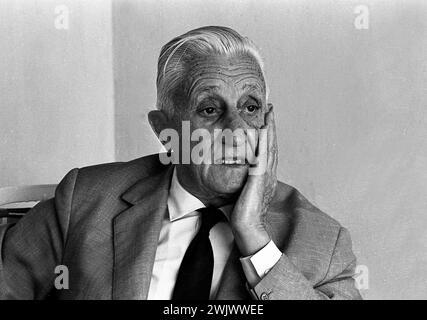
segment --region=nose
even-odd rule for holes
[[[224,129],[228,129],[237,134],[233,134],[232,145],[228,145],[226,144],[230,143],[226,138],[224,142],[228,147],[237,147],[245,144],[246,140],[246,131],[250,126],[244,121],[240,115],[237,110],[229,110],[224,121]],[[236,130],[238,129],[242,130],[240,134]]]

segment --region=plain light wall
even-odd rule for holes
[[[65,1],[3,0],[0,4],[0,97],[0,186],[33,183],[57,183],[69,169],[95,163],[130,159],[159,151],[159,146],[145,116],[155,106],[155,80],[157,56],[162,45],[175,36],[201,25],[227,25],[248,36],[258,44],[265,58],[271,100],[276,108],[280,153],[279,179],[296,187],[320,208],[338,220],[351,231],[355,253],[369,271],[369,289],[361,291],[365,297],[391,299],[427,298],[426,264],[427,260],[427,111],[427,5],[421,1],[206,1],[202,1],[73,0]],[[354,8],[361,4],[368,5],[371,22],[368,30],[356,30]],[[69,30],[54,29],[55,6],[65,4],[70,10]]]
[[[359,264],[368,266],[370,288],[361,292],[368,299],[427,299],[427,199],[426,195],[427,185],[427,5],[422,1],[214,1],[147,1],[113,1],[113,35],[116,136],[116,160],[126,160],[159,151],[159,145],[147,122],[147,112],[155,106],[155,80],[157,59],[161,46],[175,36],[202,25],[223,25],[232,27],[258,44],[266,61],[267,79],[271,90],[270,101],[275,105],[280,154],[279,179],[296,187],[320,208],[338,220],[350,230]],[[359,30],[354,27],[357,5],[367,5],[370,13],[369,30]]]
[[[59,1],[11,0],[0,0],[0,7],[0,186],[45,183],[57,183],[70,169],[96,163],[114,161],[114,114],[112,54],[111,1],[102,0],[63,0]],[[55,11],[55,7],[65,5],[69,11],[69,29],[55,29],[55,18],[61,24],[60,15],[65,11]]]

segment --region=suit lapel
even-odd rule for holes
[[[146,299],[148,294],[151,277],[162,221],[166,213],[167,207],[167,201],[172,170],[172,165],[158,174],[142,179],[138,182],[122,195],[122,199],[129,203],[132,206],[118,215],[114,218],[113,224],[114,244],[114,258],[113,299]]]

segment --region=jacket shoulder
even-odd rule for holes
[[[113,208],[121,204],[120,198],[122,194],[137,182],[164,169],[164,165],[161,165],[157,154],[140,158],[127,162],[118,162],[108,163],[85,167],[71,170],[63,179],[57,188],[55,198],[64,198],[72,199],[71,211],[76,213],[87,212],[93,212],[94,208],[107,207]],[[112,212],[115,210],[104,210],[104,212]]]
[[[81,168],[79,169],[78,180],[78,186],[87,187],[98,187],[102,185],[115,185],[122,180],[130,186],[131,183],[143,178],[160,170],[164,167],[158,160],[158,154],[154,154],[140,158],[139,158],[126,162],[116,162],[100,164]]]
[[[295,188],[283,183],[279,182],[278,185],[275,198],[272,203],[268,216],[268,223],[271,229],[271,233],[276,244],[291,260],[303,273],[306,277],[315,283],[322,280],[328,270],[342,227],[340,223],[315,206]]]
[[[271,218],[277,222],[284,220],[295,226],[299,224],[304,225],[308,229],[318,230],[327,229],[340,229],[341,227],[340,223],[314,205],[299,191],[295,188],[282,182],[278,182],[276,194],[271,205],[271,211],[272,215]]]

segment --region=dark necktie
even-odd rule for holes
[[[212,247],[209,238],[209,232],[214,225],[225,218],[222,212],[218,209],[211,207],[197,210],[201,213],[201,225],[199,230],[187,249],[183,259],[179,270],[172,297],[173,300],[208,300],[209,298],[213,272],[214,261]]]

